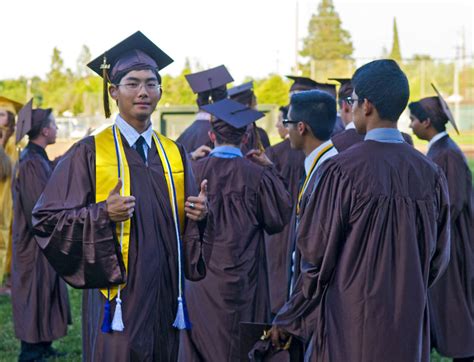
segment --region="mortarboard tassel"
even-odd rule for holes
[[[189,318],[186,304],[184,299],[185,298],[180,296],[179,298],[178,296],[178,307],[176,316],[175,320],[173,324],[174,327],[180,330],[189,329],[191,329],[191,324]]]
[[[120,288],[119,286],[118,296],[117,294],[116,301],[116,306],[113,319],[112,322],[112,330],[115,331],[121,332],[124,330],[124,326],[122,316],[122,308],[121,306],[122,302],[120,296]]]
[[[101,65],[103,82],[103,98],[104,108],[105,118],[109,118],[111,114],[110,109],[109,103],[108,88],[108,74],[107,70],[110,68],[110,64],[107,64],[107,60],[105,56],[104,55],[103,62]]]
[[[110,333],[112,332],[111,325],[111,319],[110,306],[109,295],[104,306],[104,315],[103,322],[101,327],[101,331],[104,333]]]

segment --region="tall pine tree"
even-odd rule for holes
[[[393,37],[392,48],[390,53],[389,58],[401,63],[402,59],[400,48],[398,30],[396,20],[396,18],[394,18],[393,23]]]
[[[311,76],[317,80],[324,81],[328,77],[338,77],[351,76],[354,64],[352,56],[354,50],[350,34],[347,30],[343,29],[341,19],[336,11],[332,0],[322,0],[318,7],[318,12],[311,17],[308,27],[308,34],[304,41],[304,45],[300,54],[305,57],[309,57],[309,62],[302,67],[304,75]]]

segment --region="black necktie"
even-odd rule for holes
[[[143,145],[144,147],[145,139],[141,135],[137,140],[135,144],[135,146],[136,150],[141,157],[144,163],[146,164],[146,158]]]

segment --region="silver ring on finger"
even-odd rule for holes
[[[189,206],[190,206],[190,208],[194,210],[195,208],[195,203],[193,202],[191,202]]]

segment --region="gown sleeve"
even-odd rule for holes
[[[202,221],[197,222],[187,218],[185,220],[185,229],[182,240],[183,244],[184,264],[184,270],[186,279],[196,281],[203,279],[206,274],[206,269],[202,249],[202,240],[205,227],[210,216],[209,215]],[[197,185],[190,159],[185,149],[181,145],[181,153],[183,158],[185,173],[185,189],[186,199],[190,196],[197,196],[200,191],[200,186]]]
[[[33,225],[37,242],[53,267],[60,276],[73,287],[80,288],[103,288],[125,282],[125,269],[115,231],[115,224],[109,219],[105,202],[95,203],[95,155],[92,136],[75,145],[59,162],[33,210]]]
[[[442,275],[445,271],[448,265],[450,257],[451,237],[450,239],[451,229],[450,201],[448,191],[448,184],[445,176],[441,168],[438,168],[438,174],[436,186],[436,199],[438,211],[437,224],[437,238],[434,252],[430,262],[430,270],[428,284],[429,287],[433,285]]]
[[[285,184],[282,178],[273,166],[269,167],[265,167],[260,183],[258,195],[258,209],[257,214],[260,222],[268,234],[272,234],[280,232],[284,227],[290,221],[292,209],[291,197],[288,192]]]
[[[348,223],[350,206],[354,197],[349,179],[329,160],[317,171],[314,191],[305,209],[297,230],[297,246],[301,254],[300,274],[296,282],[294,290],[290,298],[276,316],[273,323],[281,327],[290,333],[302,339],[308,339],[313,319],[311,315],[320,302],[332,277],[345,237],[345,227]]]

